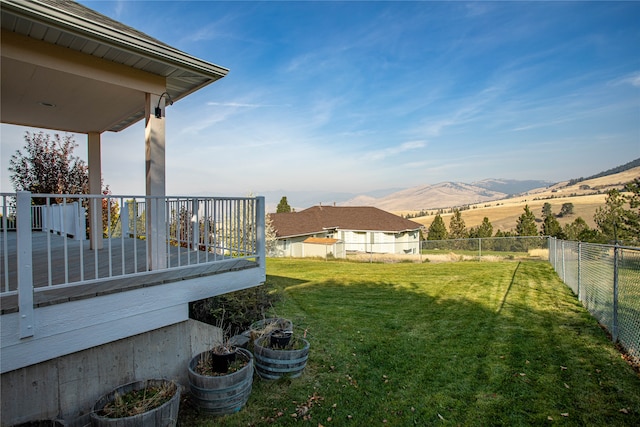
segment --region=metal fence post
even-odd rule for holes
[[[614,268],[613,275],[614,273],[613,282],[613,314],[612,336],[612,340],[615,344],[618,340],[618,268],[619,250],[619,246],[616,241],[614,248]]]
[[[562,279],[565,284],[566,282],[566,274],[565,255],[565,241],[563,240],[561,240],[562,266]]]
[[[577,259],[578,264],[577,271],[578,269],[577,276],[577,286],[578,300],[582,302],[582,295],[581,280],[582,272],[581,268],[582,252],[582,242],[578,242],[578,261]]]

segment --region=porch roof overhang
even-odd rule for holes
[[[145,117],[145,93],[160,95],[167,92],[171,100],[175,102],[225,76],[229,70],[185,53],[121,23],[74,2],[53,0],[0,0],[1,24],[1,97],[0,122],[11,124],[80,133],[120,131],[137,122]]]

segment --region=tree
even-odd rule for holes
[[[291,212],[291,208],[288,203],[287,198],[286,196],[283,196],[277,206],[276,213],[286,213]]]
[[[449,231],[449,239],[463,239],[469,237],[466,228],[465,223],[462,217],[459,209],[454,209],[453,215],[450,220]]]
[[[616,189],[612,189],[608,193],[604,206],[598,207],[594,215],[594,219],[600,231],[606,239],[616,241],[627,238],[626,228],[620,227],[624,225],[624,205],[626,200],[623,196],[620,191]]]
[[[274,229],[273,222],[271,218],[270,214],[267,214],[265,218],[265,249],[267,256],[277,256],[276,251],[277,245],[277,241],[276,230]]]
[[[525,204],[524,213],[518,218],[516,228],[516,232],[518,236],[534,236],[538,235],[537,226],[535,222],[535,216],[530,210],[528,205]]]
[[[75,142],[72,135],[61,137],[57,133],[53,137],[43,132],[35,133],[25,132],[25,145],[23,151],[19,150],[11,156],[8,169],[11,174],[10,179],[16,191],[29,191],[33,193],[50,194],[88,194],[88,166],[78,157],[73,155],[74,149],[78,146]],[[34,204],[44,204],[45,200],[41,198],[34,198]]]
[[[581,217],[577,217],[572,223],[568,223],[563,227],[564,238],[569,240],[580,241],[592,241],[593,235],[593,231],[589,227],[585,220]]]
[[[448,235],[447,229],[441,216],[438,213],[429,227],[428,232],[427,240],[442,240],[447,239]]]
[[[640,178],[636,178],[631,182],[625,185],[625,189],[630,194],[625,196],[625,200],[629,203],[629,209],[624,211],[623,216],[623,227],[629,238],[632,243],[637,244],[640,242]]]
[[[565,217],[571,215],[573,215],[574,211],[574,207],[573,203],[568,202],[570,203],[563,203],[559,214],[560,217]]]
[[[27,191],[37,194],[89,194],[89,174],[88,167],[84,161],[73,154],[78,145],[74,140],[72,135],[61,136],[56,134],[52,137],[44,132],[34,133],[26,132],[23,150],[17,150],[15,154],[11,156],[9,164],[10,179],[16,191]],[[119,208],[117,203],[111,199],[103,198],[102,203],[103,235],[107,237],[107,232],[113,233],[119,220]],[[38,197],[33,197],[32,201],[34,205],[46,205],[46,198]],[[102,191],[103,196],[112,195],[107,185]],[[50,203],[62,203],[62,198],[50,200]],[[82,204],[87,207],[86,199]]]
[[[551,216],[546,217],[543,221],[543,228],[541,234],[544,236],[550,236],[555,237],[560,239],[564,239],[564,235],[562,227],[558,221],[552,214]]]
[[[550,236],[558,238],[564,238],[563,231],[561,226],[552,211],[551,204],[545,203],[542,210],[543,220],[543,228],[541,234],[544,236]]]
[[[469,237],[474,238],[485,238],[492,237],[493,233],[493,227],[491,223],[488,218],[489,217],[484,217],[482,223],[478,226],[471,229],[469,233]]]

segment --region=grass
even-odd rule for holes
[[[383,425],[398,426],[457,425],[478,426],[501,425],[640,425],[640,377],[620,356],[606,335],[556,276],[549,263],[536,261],[422,264],[368,264],[306,260],[268,259],[267,282],[285,296],[274,309],[276,315],[292,319],[297,334],[305,332],[311,344],[310,358],[303,377],[272,382],[255,378],[252,394],[246,406],[236,414],[215,418],[200,414],[184,400],[181,406],[180,424],[204,426],[291,425]]]

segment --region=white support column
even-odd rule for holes
[[[102,191],[101,182],[101,134],[97,132],[90,132],[88,135],[88,158],[89,180],[89,194],[94,195],[101,195]],[[103,248],[102,204],[99,198],[90,199],[89,206],[90,248],[96,250]]]
[[[167,250],[166,244],[165,207],[165,198],[166,194],[165,179],[165,111],[164,104],[158,95],[146,93],[145,128],[145,158],[146,194],[147,198],[146,209],[146,224],[150,250],[148,256],[151,270],[156,270],[166,268],[167,262],[166,258]],[[156,118],[154,109],[159,105],[161,109],[161,118]]]

